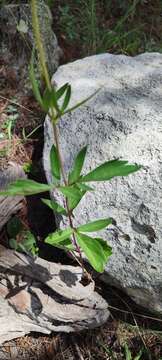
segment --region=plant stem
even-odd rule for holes
[[[52,88],[48,72],[46,64],[45,56],[42,39],[41,38],[40,28],[39,23],[37,11],[37,1],[35,0],[31,0],[31,6],[32,18],[32,22],[35,38],[35,40],[37,48],[39,54],[41,69],[42,69],[42,73],[48,89],[51,90]]]
[[[37,48],[39,55],[42,72],[46,85],[49,90],[52,90],[52,86],[50,80],[48,70],[46,64],[45,55],[42,41],[41,36],[39,22],[37,11],[37,0],[31,0],[32,21]],[[66,175],[64,169],[62,156],[59,143],[59,131],[56,122],[55,110],[56,109],[52,108],[51,111],[50,119],[53,126],[54,138],[55,143],[58,154],[60,165],[62,176],[65,186],[69,185],[68,184],[68,180],[66,179]],[[80,261],[77,262],[81,265],[84,274],[85,270],[86,271],[84,267],[82,256],[80,248],[77,243],[75,236],[73,233],[72,238],[72,242],[76,250],[79,253]],[[72,214],[69,208],[68,204],[68,200],[66,197],[66,206],[70,227],[73,229],[75,229],[73,225]]]
[[[51,119],[53,124],[54,138],[58,154],[60,165],[62,175],[65,186],[69,185],[68,184],[68,180],[67,182],[66,175],[64,169],[63,163],[62,156],[59,143],[59,130],[56,124],[54,123],[53,119]],[[79,255],[80,261],[80,263],[82,267],[83,273],[85,270],[84,266],[81,252],[80,248],[77,243],[74,232],[72,235],[72,242],[76,249]],[[68,200],[66,197],[66,206],[69,222],[71,228],[74,229],[72,217],[72,214],[69,208],[68,204]]]

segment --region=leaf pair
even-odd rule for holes
[[[53,116],[56,121],[61,115],[62,115],[73,111],[82,105],[83,105],[97,94],[100,89],[96,91],[91,95],[70,108],[68,108],[69,103],[71,98],[71,85],[67,83],[65,84],[60,88],[56,91],[55,88],[47,89],[45,91],[42,97],[39,88],[38,82],[35,75],[34,66],[34,65],[35,52],[33,48],[29,69],[29,75],[32,86],[33,92],[36,99],[40,105],[42,109],[46,112],[50,112],[51,107],[53,109],[53,113],[50,114],[52,118]],[[62,96],[63,97],[64,97],[60,106],[58,102]]]
[[[140,169],[141,167],[142,166],[134,164],[130,164],[125,160],[121,160],[117,159],[108,161],[102,164],[87,174],[83,176],[80,176],[83,166],[87,150],[87,146],[86,146],[82,148],[82,149],[78,154],[75,159],[73,168],[69,175],[69,184],[77,183],[81,183],[93,181],[107,181],[117,176],[126,176]]]
[[[70,238],[73,233],[76,237],[78,244],[82,250],[85,254],[90,263],[95,270],[99,272],[103,272],[106,263],[108,259],[112,252],[110,247],[107,242],[100,238],[93,238],[83,233],[88,232],[92,232],[100,230],[106,227],[112,223],[112,219],[103,219],[95,221],[80,226],[76,229],[68,228],[64,230],[59,230],[54,233],[49,235],[45,240],[45,242],[57,247],[65,248],[67,250],[73,251],[74,249],[70,239]]]
[[[35,53],[33,49],[32,53],[31,60],[29,68],[29,75],[32,86],[33,92],[36,99],[41,106],[44,111],[47,112],[52,108],[55,110],[56,114],[54,114],[56,118],[62,115],[66,109],[69,103],[71,96],[71,87],[68,83],[64,84],[61,88],[56,91],[55,88],[47,89],[49,88],[47,88],[42,96],[40,92],[38,82],[35,76],[34,65],[34,63]],[[59,108],[58,101],[64,94],[64,98],[60,109],[60,106]]]
[[[106,264],[110,255],[112,254],[112,250],[110,246],[101,238],[93,238],[81,233],[77,233],[76,238],[77,236],[77,241],[80,247],[85,254],[91,265],[96,271],[102,273],[104,270]]]
[[[42,101],[43,101],[43,107],[46,112],[47,112],[51,109],[49,108],[54,108],[57,112],[56,117],[60,116],[63,114],[67,107],[69,103],[71,96],[71,86],[67,83],[60,88],[56,91],[53,87],[51,90],[47,89],[45,90]],[[64,97],[61,106],[59,106],[58,101],[63,95],[64,95]]]
[[[86,191],[86,190],[79,189],[77,186],[73,185],[73,186],[63,186],[58,188],[59,191],[67,198],[68,206],[69,210],[73,210],[79,203],[84,195],[85,195]]]

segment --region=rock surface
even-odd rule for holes
[[[103,182],[95,185],[96,190],[95,194],[90,192],[84,197],[75,211],[76,223],[83,223],[95,219],[107,217],[112,217],[117,221],[118,229],[116,235],[108,230],[102,231],[101,235],[110,243],[113,249],[113,253],[107,265],[103,276],[104,280],[122,289],[139,304],[145,307],[162,313],[162,214],[162,84],[162,55],[158,53],[145,53],[132,58],[122,55],[101,54],[85,58],[60,67],[54,77],[59,87],[68,81],[72,86],[72,96],[71,105],[87,97],[100,87],[100,92],[84,106],[73,113],[65,116],[60,123],[60,140],[66,172],[71,166],[74,158],[77,153],[84,145],[89,144],[88,153],[85,164],[84,173],[105,161],[116,158],[120,158],[143,165],[143,169],[138,172],[127,177],[113,179],[109,182]],[[46,119],[45,130],[44,165],[48,181],[52,181],[49,169],[49,151],[52,141],[52,130],[48,119]],[[60,226],[66,225],[62,218]]]
[[[32,28],[31,12],[30,7],[28,3],[21,4],[11,4],[2,6],[0,10],[0,17],[1,31],[0,35],[1,45],[1,55],[8,61],[9,65],[15,69],[17,79],[21,79],[28,77],[28,68],[31,55],[32,48],[34,47],[34,40]],[[42,40],[46,55],[46,60],[50,74],[53,74],[56,70],[59,63],[59,59],[61,55],[61,50],[58,45],[57,39],[52,29],[52,16],[49,8],[43,0],[40,0],[37,5],[38,5],[38,13],[39,21],[41,25],[40,28]]]

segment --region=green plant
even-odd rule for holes
[[[9,104],[6,109],[6,114],[7,116],[5,121],[2,125],[1,127],[6,133],[7,131],[7,136],[8,140],[11,140],[12,138],[12,132],[16,124],[16,120],[20,117],[19,116],[18,110],[16,105],[10,104]]]
[[[83,252],[94,269],[99,272],[103,272],[108,259],[112,252],[111,248],[106,241],[99,237],[86,235],[100,230],[109,226],[112,222],[111,218],[96,220],[86,224],[81,225],[75,228],[73,224],[73,211],[86,193],[95,189],[88,185],[92,182],[108,181],[117,176],[125,176],[140,169],[140,165],[130,165],[127,161],[118,159],[105,162],[85,175],[82,171],[87,150],[87,145],[77,154],[72,168],[68,176],[65,172],[59,142],[59,134],[58,125],[59,119],[67,113],[71,112],[82,105],[96,95],[98,90],[88,98],[83,100],[79,103],[72,107],[69,106],[71,97],[71,86],[67,83],[57,90],[51,86],[45,59],[44,52],[39,29],[39,24],[37,14],[36,0],[31,0],[33,26],[36,44],[43,76],[46,84],[46,88],[45,93],[41,94],[34,72],[34,53],[33,51],[30,67],[30,77],[32,84],[34,94],[41,107],[50,117],[54,133],[54,143],[50,152],[50,157],[51,171],[53,178],[52,184],[49,185],[36,182],[32,180],[18,180],[14,183],[9,185],[7,189],[0,193],[2,195],[29,195],[52,190],[57,190],[64,196],[66,205],[63,207],[54,200],[41,199],[45,204],[63,216],[67,216],[69,223],[69,228],[58,230],[53,233],[48,235],[44,242],[63,249],[71,253],[76,259],[82,267],[84,275],[87,274],[83,263],[82,252]]]
[[[124,346],[125,360],[140,360],[142,356],[143,352],[142,348],[135,357],[133,357],[129,348],[127,344],[125,342]]]
[[[8,221],[7,226],[7,231],[9,238],[9,244],[11,248],[17,251],[22,252],[33,255],[37,255],[38,251],[38,248],[36,244],[36,240],[33,234],[28,230],[24,229],[23,225],[19,218],[15,216]]]
[[[60,27],[62,31],[67,38],[69,40],[72,42],[76,40],[77,40],[78,35],[76,29],[77,24],[77,20],[75,16],[71,13],[70,6],[67,4],[63,5],[65,6],[59,6],[59,17]]]

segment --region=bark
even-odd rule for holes
[[[15,197],[7,196],[0,196],[0,230],[7,222],[13,214],[17,213],[18,210],[20,210],[23,204],[23,199],[25,199],[21,196],[13,196]],[[12,163],[12,165],[8,166],[6,169],[0,170],[0,191],[4,190],[7,185],[8,184],[15,181],[16,179],[25,177],[25,174],[21,166]]]
[[[69,266],[58,264],[48,262],[40,258],[35,258],[24,255],[0,246],[0,321],[1,325],[0,330],[0,344],[8,340],[25,335],[32,331],[46,334],[50,334],[51,331],[62,332],[71,332],[80,331],[84,329],[93,328],[100,326],[107,320],[109,315],[108,306],[105,300],[98,294],[94,290],[94,284],[92,281],[88,286],[84,286],[80,283],[82,271],[80,267]]]

